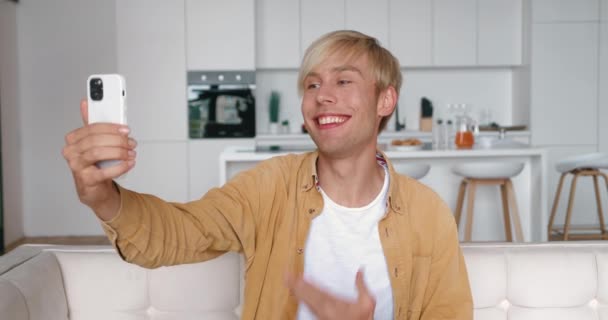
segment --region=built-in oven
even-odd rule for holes
[[[256,132],[255,121],[255,71],[189,71],[188,76],[188,105],[189,137],[194,139],[199,138],[225,138],[254,137]]]

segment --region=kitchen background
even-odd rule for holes
[[[96,1],[92,0],[21,0],[17,3],[0,0],[0,75],[5,244],[26,236],[101,235],[102,231],[92,212],[78,202],[69,170],[61,154],[65,133],[81,125],[78,103],[85,95],[85,80],[90,73],[123,73],[127,80],[130,125],[139,144],[137,167],[118,183],[174,201],[194,200],[218,183],[218,155],[226,145],[253,145],[253,139],[188,139],[186,76],[187,70],[256,70],[256,123],[258,135],[268,133],[268,101],[273,89],[281,94],[280,120],[289,120],[293,132],[301,125],[296,85],[297,69],[303,51],[314,38],[330,30],[350,28],[374,35],[400,58],[405,79],[399,104],[401,118],[405,117],[407,130],[417,130],[421,96],[429,97],[440,114],[447,103],[468,103],[476,115],[487,107],[494,121],[504,125],[525,124],[530,129],[532,145],[549,148],[548,201],[552,201],[558,177],[552,163],[568,155],[597,151],[608,151],[608,27],[608,0],[173,0]],[[576,223],[596,223],[593,193],[578,192],[577,201],[588,206],[584,214],[575,216]],[[583,180],[579,190],[593,190]],[[394,120],[390,120],[388,130],[394,130]]]

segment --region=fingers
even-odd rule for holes
[[[91,149],[83,153],[72,163],[70,163],[70,167],[74,170],[81,170],[87,167],[98,164],[100,161],[109,160],[122,160],[124,161],[135,160],[136,155],[136,151],[131,149],[118,148],[112,147],[100,147]]]
[[[101,183],[118,177],[122,175],[132,169],[135,165],[135,160],[130,160],[126,161],[122,161],[116,165],[106,168],[100,169],[94,166],[91,166],[80,171],[74,176],[80,183],[78,184],[84,187],[92,187],[97,185]]]
[[[88,123],[88,104],[87,99],[82,99],[80,103],[80,109],[82,120],[84,125],[87,125]]]
[[[329,310],[328,305],[337,303],[337,299],[308,282],[302,278],[296,278],[295,276],[288,274],[287,277],[287,285],[290,290],[298,300],[304,302],[311,310],[314,313],[318,316],[322,315],[326,315],[328,310]]]
[[[127,136],[130,132],[130,128],[124,125],[109,123],[94,123],[96,124],[87,125],[74,130],[68,133],[65,137],[65,142],[68,144],[74,144],[78,142],[84,138],[89,136],[101,134],[107,134]]]

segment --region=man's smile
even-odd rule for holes
[[[316,122],[318,126],[322,129],[326,129],[335,127],[340,126],[348,120],[350,119],[350,116],[342,115],[322,115],[315,118]]]

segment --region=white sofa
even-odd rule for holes
[[[135,319],[238,319],[242,302],[243,274],[241,258],[236,254],[227,254],[209,262],[148,270],[123,262],[111,247],[27,246],[22,246],[0,258],[0,319],[12,320],[63,319],[81,320],[112,319],[120,320]],[[549,319],[553,320],[566,319],[608,319],[608,243],[596,242],[554,243],[542,244],[463,244],[475,305],[475,319]]]

